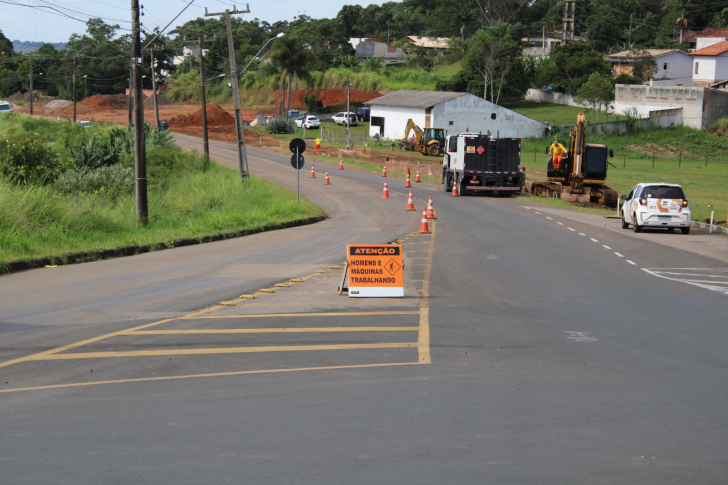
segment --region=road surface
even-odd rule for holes
[[[438,187],[415,185],[414,194],[422,201],[433,195],[437,217],[431,235],[418,235],[421,211],[407,212],[404,181],[388,178],[391,199],[381,200],[382,176],[329,167],[333,186],[323,186],[324,165],[317,161],[317,179],[301,178],[302,193],[323,207],[332,218],[320,224],[113,260],[29,271],[0,277],[0,465],[4,483],[466,483],[725,483],[728,463],[727,360],[728,260],[725,237],[694,230],[689,236],[645,231],[641,235],[619,229],[619,221],[544,207],[525,198],[451,197]],[[406,268],[405,299],[352,299],[336,294],[341,269],[328,269],[343,261],[347,242],[385,243],[398,239],[403,246]],[[250,149],[250,172],[295,188],[295,175],[287,156]],[[224,164],[237,167],[234,145],[212,142],[212,156]],[[182,145],[199,146],[197,139],[176,136]]]

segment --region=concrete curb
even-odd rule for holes
[[[703,223],[695,221],[691,221],[691,226],[704,230],[709,231],[710,229],[710,224]],[[728,228],[726,227],[718,226],[714,224],[713,227],[713,233],[718,233],[728,235]]]
[[[178,247],[188,246],[242,237],[259,233],[313,224],[326,220],[328,216],[320,216],[291,221],[279,224],[266,226],[259,228],[201,237],[197,239],[192,238],[139,246],[128,246],[107,250],[76,253],[61,256],[21,260],[0,264],[0,275],[51,265],[63,265],[94,261],[141,254],[149,252]]]

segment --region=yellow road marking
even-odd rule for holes
[[[291,328],[266,328],[244,329],[206,329],[178,330],[152,330],[130,331],[123,335],[164,335],[187,334],[247,334],[270,333],[302,333],[325,332],[366,332],[419,331],[419,327],[405,326],[407,327],[313,327]]]
[[[419,321],[420,331],[418,337],[418,357],[419,363],[426,364],[431,364],[430,340],[429,317],[429,289],[432,266],[432,260],[430,259],[426,267],[422,285],[422,302],[420,305],[420,323]],[[430,249],[434,249],[434,241],[436,233],[436,226],[432,225],[431,231],[432,235],[430,239]]]
[[[418,365],[418,362],[404,362],[402,363],[393,363],[350,365],[295,368],[259,370],[241,371],[236,371],[220,373],[196,374],[176,376],[124,379],[99,381],[82,383],[77,383],[50,385],[0,390],[0,393],[10,393],[24,391],[30,391],[54,389],[80,387],[110,384],[129,383],[136,383],[169,380],[215,377],[221,377],[271,373],[281,373],[305,371],[333,370],[398,366]]]
[[[384,343],[350,344],[314,345],[290,346],[263,346],[216,348],[182,349],[137,351],[117,351],[95,352],[69,353],[44,355],[32,360],[67,360],[124,357],[165,356],[222,354],[245,353],[280,352],[303,351],[338,350],[349,350],[391,348],[417,348],[420,343],[414,342],[412,343]]]
[[[178,320],[193,319],[210,319],[243,318],[263,318],[286,317],[302,317],[325,316],[372,316],[395,315],[416,315],[420,313],[419,311],[373,311],[369,312],[331,312],[327,313],[323,312],[319,313],[275,313],[267,314],[245,315],[223,315],[189,316],[179,317]],[[279,302],[277,305],[281,305]]]

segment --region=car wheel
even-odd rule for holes
[[[681,230],[682,234],[687,235],[688,235],[690,231],[690,227],[683,227],[685,228],[681,228]]]
[[[622,212],[621,223],[622,230],[623,229],[627,229],[629,228],[629,224],[625,221],[625,217],[624,212]]]
[[[637,222],[637,218],[636,214],[637,213],[633,214],[633,231],[636,233],[638,233],[642,231],[642,226],[640,226]]]

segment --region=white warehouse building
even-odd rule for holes
[[[478,132],[504,138],[538,138],[548,134],[548,126],[542,122],[527,117],[468,93],[407,90],[399,90],[366,102],[371,108],[370,136],[378,135],[386,139],[400,139],[404,137],[408,120],[412,119],[421,128],[443,128],[447,134],[455,134],[465,132]]]

